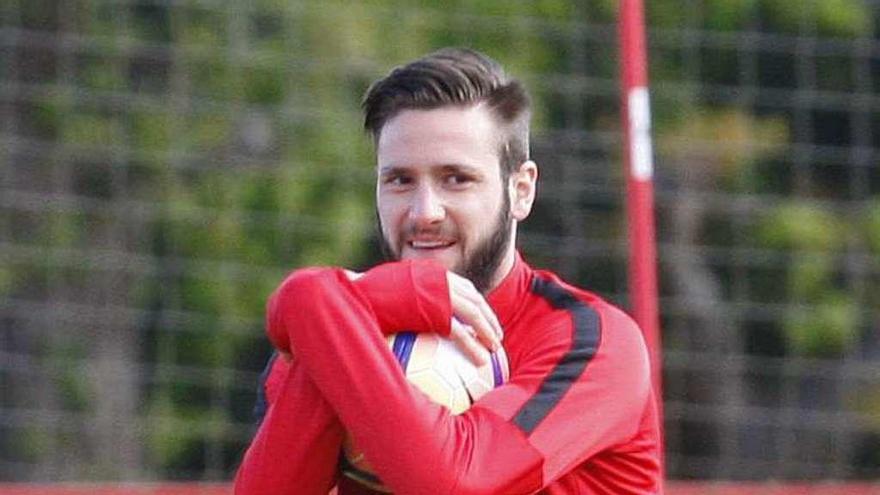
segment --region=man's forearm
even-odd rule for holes
[[[527,492],[540,486],[540,457],[516,429],[503,419],[483,410],[455,418],[444,408],[433,403],[409,384],[387,346],[366,298],[357,291],[341,270],[308,271],[289,280],[289,284],[279,292],[279,303],[290,322],[288,329],[292,345],[318,389],[339,416],[385,484],[397,493],[485,493],[487,489],[510,489],[509,493]]]
[[[289,366],[285,363],[277,362],[275,372],[284,374],[279,388],[272,398],[266,415],[244,457],[235,479],[235,495],[294,494],[305,494],[326,495],[335,482],[337,461],[344,430],[333,411],[297,361]]]

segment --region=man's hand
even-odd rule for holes
[[[470,280],[451,272],[447,272],[447,278],[453,315],[451,326],[450,339],[477,365],[481,366],[489,362],[489,356],[487,350],[494,351],[500,348],[500,342],[503,337],[503,332],[496,315],[484,298],[476,289]]]
[[[502,329],[496,315],[484,298],[476,289],[470,280],[446,270],[447,283],[453,317],[451,321],[449,337],[468,358],[477,365],[481,366],[489,362],[489,351],[494,351],[500,348],[500,342],[503,337]],[[352,281],[357,281],[362,278],[364,274],[345,269],[346,276]]]

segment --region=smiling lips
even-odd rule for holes
[[[411,240],[406,243],[410,248],[420,250],[426,250],[443,249],[452,246],[456,242],[449,240]]]
[[[448,224],[437,225],[430,228],[426,228],[413,223],[404,226],[401,238],[401,247],[425,254],[433,252],[438,252],[457,245],[460,239],[457,230],[452,225]]]

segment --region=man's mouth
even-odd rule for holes
[[[411,240],[406,243],[408,247],[418,250],[436,250],[448,248],[455,244],[455,241],[449,240]]]

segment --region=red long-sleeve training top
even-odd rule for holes
[[[339,479],[337,466],[343,433],[348,430],[386,486],[397,494],[647,494],[660,492],[659,431],[645,345],[637,326],[626,314],[591,293],[570,286],[551,273],[531,269],[518,255],[513,270],[487,298],[500,320],[505,333],[503,343],[510,362],[510,381],[482,397],[464,414],[452,415],[409,384],[382,335],[403,330],[448,332],[452,314],[444,268],[432,261],[406,261],[380,265],[353,282],[342,269],[314,268],[293,272],[270,298],[267,314],[268,333],[275,347],[293,353],[293,361],[274,359],[265,381],[266,414],[236,476],[236,494],[326,494],[339,482],[339,495],[360,492],[346,479]]]

